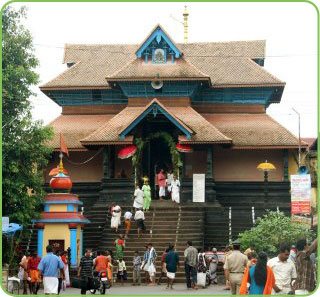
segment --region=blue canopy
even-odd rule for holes
[[[9,228],[3,228],[2,230],[2,234],[3,234],[8,237],[10,237],[14,236],[16,231],[22,230],[24,228],[20,225],[15,223],[10,223],[8,227]]]

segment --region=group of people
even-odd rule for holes
[[[119,237],[114,241],[115,249],[115,254],[110,250],[104,252],[98,251],[93,253],[91,249],[86,249],[85,254],[81,259],[77,276],[80,277],[81,294],[85,295],[94,272],[94,271],[101,272],[106,272],[111,285],[114,279],[113,275],[115,271],[116,275],[116,279],[123,285],[125,280],[127,280],[128,276],[126,264],[124,260],[124,252],[125,242],[120,234]],[[155,284],[155,260],[157,255],[151,243],[146,246],[146,251],[142,259],[139,255],[139,251],[135,251],[133,259],[133,285],[141,285],[141,271],[145,271],[147,277],[151,284]]]
[[[174,203],[180,203],[180,182],[176,175],[173,174],[171,170],[170,170],[166,173],[162,168],[160,171],[156,176],[155,180],[156,180],[155,184],[159,189],[159,197],[160,201],[166,199],[164,198],[168,195]]]
[[[297,251],[294,258],[289,259],[291,247],[285,244],[280,247],[279,253],[276,257],[269,259],[267,254],[262,251],[257,254],[254,250],[248,250],[246,255],[240,252],[240,242],[236,241],[233,244],[233,250],[228,251],[225,256],[224,264],[224,268],[227,285],[227,289],[231,288],[232,295],[238,294],[243,295],[251,294],[256,295],[285,294],[292,294],[301,295],[310,293],[316,288],[316,281],[315,264],[312,260],[311,256],[315,251],[317,247],[317,239],[309,247],[305,239],[302,239],[297,242]]]
[[[174,281],[176,277],[176,273],[180,266],[180,259],[178,254],[175,250],[174,245],[170,244],[161,255],[161,265],[159,278],[156,282],[156,277],[157,269],[156,265],[157,253],[152,243],[148,243],[145,247],[144,256],[140,256],[140,251],[135,251],[132,260],[132,286],[141,285],[143,276],[147,285],[153,286],[161,284],[161,280],[165,277],[167,281],[167,289],[173,289]],[[127,266],[124,260],[125,241],[120,234],[114,242],[115,253],[108,251],[104,254],[101,252],[92,253],[90,249],[86,250],[85,255],[81,259],[79,267],[78,275],[81,279],[81,294],[85,294],[91,277],[94,271],[108,271],[108,279],[112,280],[115,273],[117,280],[123,285],[128,278]],[[205,259],[204,254],[201,249],[197,249],[192,246],[192,242],[188,240],[187,247],[184,252],[185,260],[184,267],[186,278],[187,288],[192,289],[198,289],[199,285],[205,287],[205,283],[202,284],[198,278],[202,275],[206,275],[207,265],[209,265]]]
[[[162,168],[155,178],[155,184],[156,190],[159,196],[160,201],[164,200],[168,195],[174,203],[180,203],[180,182],[174,174],[170,171],[166,174]],[[148,178],[144,176],[143,181],[143,186],[141,187],[137,185],[133,196],[134,200],[133,207],[136,209],[141,209],[148,212],[150,208],[151,200],[151,189]]]
[[[133,209],[128,209],[124,214],[122,219],[122,211],[121,207],[113,202],[109,209],[109,212],[111,216],[111,229],[115,230],[117,234],[122,223],[125,229],[125,239],[127,239],[129,235],[131,228],[131,222],[132,218],[133,218],[137,225],[137,229],[138,237],[138,239],[144,230],[145,232],[146,228],[144,222],[145,218],[144,211],[140,208],[136,208],[134,218],[133,215]]]
[[[62,288],[63,290],[70,285],[67,252],[61,251],[57,251],[53,254],[53,249],[50,245],[46,247],[47,255],[41,259],[37,254],[37,252],[31,252],[29,257],[27,253],[23,255],[19,264],[19,271],[18,276],[23,284],[23,294],[28,294],[28,286],[31,294],[37,295],[41,284],[43,281],[44,291],[45,294],[59,294]]]

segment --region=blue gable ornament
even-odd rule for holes
[[[170,59],[173,64],[175,59],[182,57],[182,53],[169,36],[160,25],[157,25],[152,31],[143,43],[141,44],[136,52],[136,56],[139,58],[144,58],[146,63],[148,63],[150,58],[153,64],[166,64]]]

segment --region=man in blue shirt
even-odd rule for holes
[[[52,246],[48,245],[46,248],[47,254],[40,262],[38,266],[39,274],[39,278],[43,275],[44,294],[58,294],[58,283],[59,269],[60,271],[63,279],[65,278],[64,271],[64,265],[60,258],[53,254],[52,250],[53,252]]]
[[[177,252],[175,251],[174,250],[174,246],[172,245],[170,245],[168,249],[169,250],[167,254],[165,259],[167,272],[167,281],[168,281],[167,285],[167,289],[169,289],[169,286],[172,290],[173,288],[173,283],[175,278],[175,274],[177,270],[177,265],[179,268],[179,256]]]

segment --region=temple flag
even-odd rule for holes
[[[60,133],[60,151],[63,153],[67,154],[69,157],[69,153],[63,137],[62,133]]]

